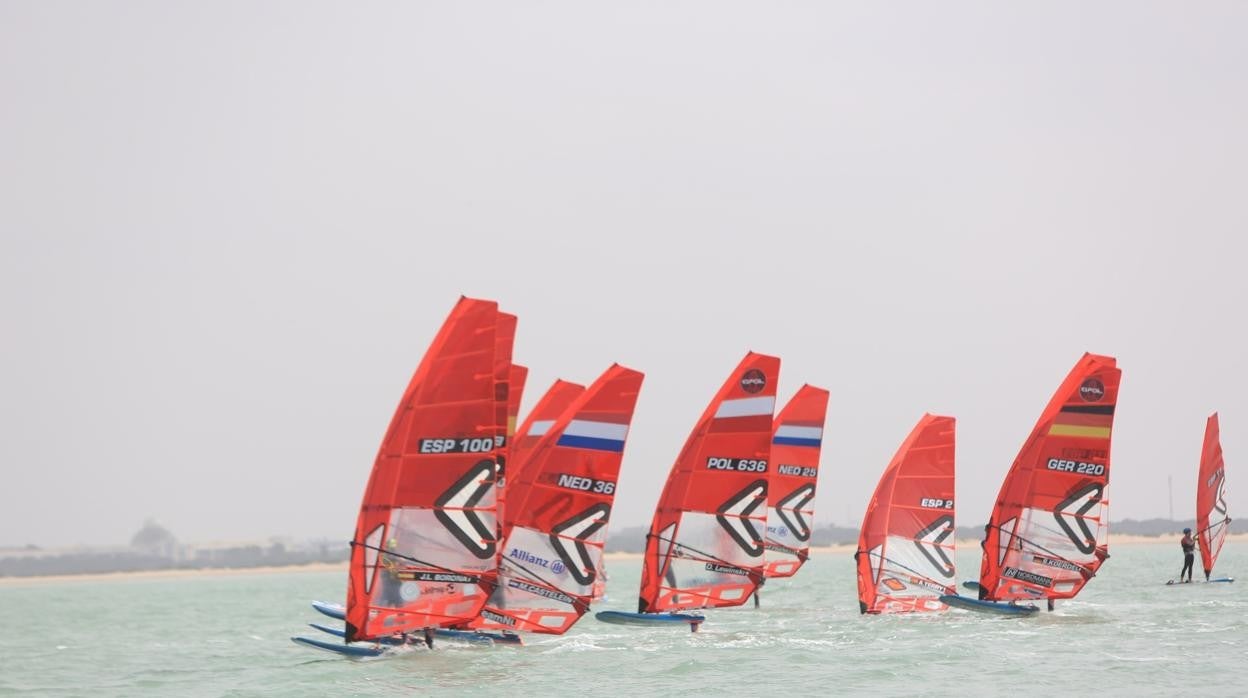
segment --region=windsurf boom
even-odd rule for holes
[[[352,547],[345,618],[347,642],[377,639],[420,628],[446,626],[474,619],[497,583],[497,534],[496,485],[506,433],[513,317],[500,314],[496,302],[461,298],[438,332],[405,391],[381,445],[362,502]]]
[[[828,399],[828,391],[804,384],[775,418],[770,451],[767,524],[765,538],[766,558],[765,577],[788,577],[794,575],[809,557],[809,542],[813,527],[814,505],[824,424]]]
[[[1220,439],[1218,414],[1214,413],[1208,418],[1202,450],[1197,491],[1197,515],[1196,519],[1197,533],[1205,577],[1208,581],[1229,530],[1230,519],[1226,502],[1224,462]]]
[[[955,594],[955,519],[954,496],[955,474],[955,418],[925,414],[907,437],[883,473],[864,517],[856,554],[859,606],[862,613],[888,613],[918,611],[939,611],[947,608],[941,596]]]
[[[780,359],[751,352],[744,358],[708,406],[673,465],[660,498],[647,539],[639,599],[639,613],[658,613],[676,610],[740,605],[750,598],[763,579],[770,445]]]
[[[987,528],[980,574],[981,599],[999,601],[1073,598],[1096,573],[1107,558],[1107,487],[1109,481],[1111,433],[1121,374],[1113,357],[1085,354],[1058,388],[1014,462],[1003,483]]]

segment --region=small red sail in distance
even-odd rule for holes
[[[498,587],[472,627],[554,634],[565,633],[589,608],[602,567],[602,551],[627,435],[644,374],[618,365],[611,366],[558,418],[532,451],[520,477],[509,485],[513,519],[503,544]]]
[[[639,598],[639,613],[741,605],[752,595],[763,579],[765,562],[764,550],[772,426],[780,359],[750,352],[728,378],[702,415],[672,467],[658,503],[647,539]]]
[[[512,440],[508,465],[512,480],[518,480],[529,455],[540,440],[554,424],[558,417],[584,393],[586,387],[563,380],[556,380],[540,399],[517,430]],[[505,514],[506,528],[511,524]]]
[[[944,610],[948,607],[939,600],[941,594],[955,594],[955,418],[925,414],[904,441],[884,471],[865,514],[855,555],[860,609],[862,613],[885,613]]]
[[[794,575],[809,557],[809,542],[813,528],[813,515],[823,431],[829,394],[826,390],[804,384],[775,418],[770,453],[768,498],[769,502],[766,535],[766,577],[788,577]]]
[[[1113,357],[1085,354],[1064,380],[1045,409],[1004,480],[986,530],[980,580],[982,598],[993,601],[1073,598],[1092,577],[1108,557],[1107,486],[1109,481],[1111,433],[1121,374]]]
[[[1220,443],[1219,420],[1216,411],[1208,419],[1203,443],[1197,491],[1197,532],[1204,571],[1207,579],[1211,573],[1229,530],[1230,520],[1225,495],[1225,476],[1223,454]]]
[[[380,638],[415,629],[450,625],[476,617],[497,582],[495,475],[499,446],[505,432],[506,390],[496,385],[496,331],[499,315],[496,302],[461,298],[432,342],[403,395],[381,445],[366,488],[352,545],[346,609],[346,642]]]

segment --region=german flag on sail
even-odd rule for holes
[[[1048,430],[1048,436],[1060,436],[1110,439],[1115,405],[1067,405],[1062,407]]]

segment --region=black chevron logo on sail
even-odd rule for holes
[[[954,521],[952,516],[945,515],[938,518],[915,535],[915,544],[918,549],[939,573],[942,578],[952,578],[955,573],[954,563],[948,556],[941,544],[954,533]]]
[[[1103,486],[1098,483],[1088,483],[1075,489],[1061,502],[1055,507],[1054,514],[1056,521],[1072,543],[1083,554],[1092,554],[1096,547],[1096,535],[1088,526],[1085,517],[1090,510],[1102,501]],[[1077,526],[1078,532],[1074,531]]]
[[[805,519],[801,511],[813,498],[815,494],[815,488],[813,484],[807,482],[776,503],[776,511],[783,524],[791,531],[798,540],[805,542],[809,540],[811,533],[810,525]]]
[[[721,526],[740,547],[751,557],[757,557],[763,554],[764,548],[762,536],[749,517],[759,507],[765,505],[767,490],[767,481],[761,479],[753,482],[727,500],[717,511],[717,520]]]
[[[611,507],[607,503],[600,502],[554,527],[548,538],[571,576],[581,585],[589,585],[595,581],[596,573],[594,565],[584,541],[607,524]],[[571,553],[567,544],[570,539],[574,541],[575,558]]]
[[[1225,479],[1224,474],[1220,476],[1217,487],[1217,492],[1213,509],[1223,516],[1227,516],[1227,505],[1225,501]]]
[[[474,508],[489,492],[494,483],[495,464],[492,459],[477,462],[435,501],[434,515],[458,541],[478,559],[489,559],[496,554],[496,542],[494,532],[480,517]]]

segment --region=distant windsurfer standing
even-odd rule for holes
[[[1180,542],[1184,553],[1184,564],[1181,572],[1179,578],[1180,583],[1190,583],[1194,564],[1194,554],[1196,543],[1195,539],[1192,537],[1190,528],[1183,528],[1184,535]],[[1182,579],[1186,573],[1186,580]]]

